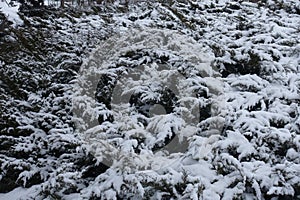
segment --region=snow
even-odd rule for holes
[[[12,22],[15,27],[23,25],[23,21],[18,14],[18,11],[21,4],[17,2],[13,1],[11,1],[7,3],[7,1],[0,1],[0,12],[4,12],[2,13],[7,17],[10,22]]]
[[[33,197],[37,195],[37,188],[39,187],[34,186],[30,188],[24,188],[20,187],[16,188],[13,190],[7,193],[0,193],[0,200],[25,200],[31,197]]]
[[[31,66],[22,60],[12,64],[3,63],[2,74],[24,83],[34,78],[36,82],[46,84],[28,91],[27,99],[20,100],[8,91],[5,78],[0,81],[5,99],[0,105],[15,124],[2,132],[6,133],[17,131],[26,133],[19,137],[1,135],[0,155],[1,179],[8,177],[9,169],[14,168],[18,174],[17,180],[25,187],[36,174],[42,177],[41,183],[35,186],[38,190],[17,188],[0,196],[5,199],[29,196],[48,198],[55,196],[64,199],[115,199],[119,198],[130,199],[232,199],[236,198],[261,199],[281,195],[285,196],[299,194],[296,190],[300,183],[300,157],[299,58],[299,15],[295,14],[299,1],[288,0],[251,3],[222,0],[218,3],[209,1],[189,1],[185,4],[174,1],[173,5],[157,2],[137,2],[124,8],[117,3],[101,8],[100,15],[84,14],[80,17],[75,17],[68,13],[57,18],[35,20],[28,18],[36,27],[46,23],[54,30],[48,42],[52,44],[62,42],[64,51],[57,53],[53,48],[43,62],[53,64],[38,74],[39,62],[31,57],[34,76],[26,77],[19,65]],[[175,109],[148,116],[144,114],[152,105],[142,105],[148,102],[162,103],[164,86],[168,87],[176,96]],[[110,94],[104,92],[118,79],[112,95],[111,105],[105,102]],[[99,79],[109,76],[109,82],[98,87]],[[60,76],[61,80],[56,80],[57,74],[70,73],[71,81],[64,80],[69,76]],[[95,92],[102,92],[100,96],[106,98],[100,102],[95,101]],[[211,114],[204,117],[198,114],[204,109]],[[138,100],[132,104],[129,97],[136,94]],[[73,68],[83,61],[79,71]],[[164,143],[174,135],[173,143]],[[103,170],[99,163],[105,164],[109,169]],[[103,123],[99,123],[98,116],[103,116]],[[59,26],[60,31],[55,31],[54,26]],[[26,159],[16,155],[26,155]]]

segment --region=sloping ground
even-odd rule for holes
[[[0,155],[1,173],[0,192],[8,192],[17,187],[32,187],[29,195],[41,198],[104,199],[125,198],[146,199],[273,199],[300,199],[300,110],[299,103],[300,65],[299,2],[290,0],[283,1],[237,2],[223,1],[213,2],[207,1],[141,2],[127,7],[120,5],[95,7],[89,11],[67,10],[63,12],[55,10],[34,13],[39,16],[21,16],[25,26],[18,29],[7,28],[0,44],[1,82]],[[169,34],[171,30],[190,39],[193,45],[184,52],[195,53],[192,46],[198,44],[203,46],[204,50],[212,52],[214,58],[211,68],[214,72],[209,75],[222,82],[222,92],[219,96],[223,99],[222,109],[213,116],[208,115],[195,125],[195,132],[183,133],[189,144],[186,151],[172,154],[154,150],[155,145],[152,141],[162,142],[151,138],[149,143],[142,142],[121,131],[126,119],[121,117],[105,122],[105,117],[99,120],[99,126],[80,133],[73,121],[72,102],[77,94],[73,90],[85,70],[89,70],[89,62],[102,63],[97,58],[108,44],[106,38],[114,39],[113,32],[121,35],[112,46],[140,37],[142,31],[136,32],[130,30],[153,30],[153,28]],[[184,69],[197,68],[197,63],[182,62],[186,57],[175,51],[168,51],[162,47],[165,43],[160,41],[153,51],[137,43],[127,43],[133,45],[130,49],[116,49],[114,53],[109,52],[108,73],[114,77],[122,67],[134,67],[143,64],[151,66],[163,64],[169,66],[177,66]],[[143,161],[137,160],[119,159],[107,167],[95,159],[103,159],[103,155],[87,142],[82,134],[112,134],[108,141],[120,148],[126,146],[126,151],[133,158],[138,155],[152,156],[154,164],[160,162],[165,167],[147,167]],[[213,99],[214,94],[202,74],[187,71],[186,75],[193,85],[187,85],[189,92],[194,88],[206,90],[206,95],[200,92],[196,99],[201,106]],[[222,119],[223,127],[216,132],[207,134],[207,130],[216,117]],[[110,113],[109,104],[100,95],[98,99],[100,113]],[[144,115],[146,123],[155,124],[147,114],[139,113],[133,116]],[[92,49],[97,49],[90,59],[85,59]],[[137,107],[146,102],[141,101],[132,102]],[[157,89],[151,101],[161,94]],[[136,131],[141,123],[131,124]],[[159,130],[163,133],[168,127],[158,123],[163,128]],[[152,80],[153,76],[146,76],[146,80]]]

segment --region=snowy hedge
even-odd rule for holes
[[[6,26],[0,37],[0,189],[0,199],[24,198],[30,199],[300,199],[300,49],[299,18],[300,4],[297,0],[239,1],[183,1],[170,1],[137,2],[125,5],[120,2],[89,8],[57,10],[48,8],[37,16],[29,16],[29,12],[20,13],[20,18],[25,24],[16,28]],[[117,88],[122,89],[124,97],[129,94],[127,101],[121,103],[114,99],[118,96]],[[161,114],[151,114],[151,108],[158,103],[166,110]],[[178,92],[172,87],[171,80],[178,79]],[[132,73],[137,73],[138,79],[133,79]]]

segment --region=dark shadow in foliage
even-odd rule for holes
[[[19,0],[19,1],[21,4],[21,10],[25,8],[26,7],[27,9],[31,9],[36,8],[34,9],[41,8],[44,6],[44,0]]]
[[[111,110],[111,102],[113,91],[115,87],[116,81],[117,81],[116,77],[106,74],[104,74],[100,79],[97,85],[95,97],[97,101],[97,102],[101,103],[105,105],[107,109]],[[111,115],[108,116],[100,115],[99,114],[98,119],[99,124],[101,124],[106,121],[112,122],[114,121],[114,117]]]
[[[25,184],[23,180],[19,180],[17,181],[18,185],[21,185],[25,187],[25,188],[29,188],[34,185],[41,184],[43,181],[41,177],[40,173],[36,173],[28,179],[27,179]]]
[[[9,34],[8,30],[6,30],[9,26],[9,25],[12,23],[8,21],[5,15],[0,12],[0,38],[6,36],[4,35],[8,35]]]
[[[231,74],[238,74],[242,75],[251,74],[255,74],[259,76],[261,73],[260,65],[260,61],[261,61],[258,55],[251,53],[249,53],[250,59],[246,61],[238,61],[236,64],[224,63],[224,69],[221,70],[222,77],[226,77]]]
[[[15,168],[17,169],[13,168],[18,166],[10,166],[9,169],[7,169],[6,173],[5,173],[0,182],[0,193],[5,193],[10,191],[17,187],[21,186],[21,184],[16,182],[17,179],[19,175],[22,171],[22,170]]]
[[[169,114],[173,112],[177,104],[178,99],[177,98],[175,94],[168,88],[163,89],[165,90],[157,91],[161,94],[162,94],[160,98],[159,99],[155,99],[144,101],[142,100],[143,93],[137,93],[132,95],[129,102],[131,106],[134,106],[139,113],[145,115],[146,117],[150,117],[150,109],[156,104],[163,106],[166,112],[166,114]]]
[[[90,154],[85,157],[83,157],[75,163],[75,164],[79,166],[79,167],[84,169],[83,171],[82,178],[94,178],[101,174],[105,172],[109,167],[105,165],[102,163],[97,163],[97,159]]]

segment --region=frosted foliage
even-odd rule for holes
[[[223,87],[219,79],[211,77],[218,73],[212,69],[211,64],[214,58],[211,52],[205,51],[205,47],[199,44],[194,40],[175,31],[154,29],[132,29],[121,36],[117,35],[108,40],[96,50],[87,63],[83,64],[79,78],[74,90],[76,95],[73,99],[74,112],[77,113],[78,129],[86,140],[91,151],[99,160],[108,165],[112,164],[113,160],[125,159],[124,162],[133,159],[143,159],[142,166],[131,163],[136,168],[148,168],[159,163],[161,158],[156,159],[156,155],[148,154],[153,150],[166,145],[165,139],[171,140],[173,136],[186,140],[191,136],[197,134],[199,119],[199,109],[211,102],[216,108],[210,107],[212,115],[208,120],[219,122],[219,126],[213,127],[216,135],[221,133],[223,121],[221,115],[217,118],[222,101],[220,97]],[[153,107],[150,102],[161,104],[166,110],[159,115],[155,114],[151,116],[143,114]],[[110,97],[106,97],[110,103],[93,101],[94,97],[94,91]],[[104,122],[110,116],[114,117],[114,122],[107,122],[96,125],[98,121],[94,114],[103,115]],[[211,98],[206,99],[197,96],[200,89],[209,94]],[[133,107],[131,102],[132,98],[138,98],[136,104],[143,103],[141,108]],[[139,155],[134,152],[135,148],[146,151],[148,155]],[[170,144],[181,146],[180,152],[186,151],[187,147],[180,143]],[[111,86],[111,93],[102,93]],[[106,83],[99,88],[99,80]],[[178,99],[172,99],[171,94]],[[110,81],[105,82],[108,76]],[[141,96],[133,97],[137,94]]]
[[[195,1],[136,1],[127,3],[122,1],[111,3],[105,1],[102,5],[72,10],[45,12],[39,16],[21,15],[19,20],[16,11],[8,19],[15,24],[0,31],[0,50],[6,54],[0,55],[0,199],[201,199],[205,200],[226,199],[300,199],[300,193],[300,67],[299,1],[293,0],[241,1]],[[14,25],[21,22],[25,24],[15,29]]]

